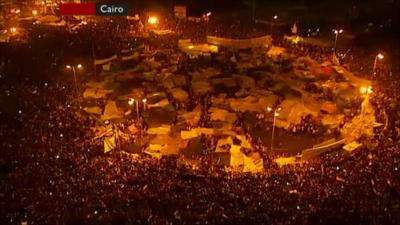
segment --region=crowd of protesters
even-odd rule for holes
[[[72,81],[44,81],[33,84],[25,82],[3,85],[1,91],[0,135],[2,140],[0,163],[0,205],[0,224],[20,224],[25,221],[29,224],[238,224],[397,224],[400,219],[400,183],[399,102],[398,83],[394,76],[390,77],[384,67],[379,67],[376,76],[379,82],[375,82],[373,104],[378,108],[377,113],[387,115],[389,123],[373,140],[367,140],[365,146],[350,154],[335,151],[301,164],[279,168],[268,153],[262,152],[265,172],[258,174],[244,174],[228,173],[206,161],[196,171],[179,165],[174,157],[168,157],[157,160],[145,155],[136,156],[120,151],[113,151],[104,155],[101,139],[93,139],[94,134],[91,128],[97,121],[81,112]],[[329,51],[314,46],[303,46],[298,53],[319,59],[327,57]],[[295,129],[318,133],[317,128],[310,125]],[[202,102],[203,106],[208,106],[208,97],[195,100],[192,105]],[[360,61],[348,63],[353,67],[367,67]]]

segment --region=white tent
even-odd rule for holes
[[[118,108],[115,101],[108,100],[105,106],[105,107],[103,115],[101,117],[102,120],[106,120],[122,118],[123,116],[123,111]]]

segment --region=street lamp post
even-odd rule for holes
[[[209,23],[210,17],[212,13],[210,12],[209,11],[206,15],[206,37],[208,35],[209,25]]]
[[[278,16],[275,14],[272,18],[270,28],[271,37],[272,35],[274,22],[278,19]]]
[[[377,61],[380,60],[384,59],[384,55],[380,53],[376,55],[374,60],[373,71],[373,77],[375,77],[376,73],[376,71]]]
[[[252,9],[252,20],[255,24],[255,18],[256,14],[255,16],[256,12],[256,0],[253,0]]]
[[[139,120],[139,110],[138,101],[133,98],[129,98],[128,103],[130,106],[134,106],[132,105],[136,103],[136,108],[137,120]]]
[[[143,110],[146,110],[146,106],[147,100],[145,97],[143,100],[142,98],[143,106]]]
[[[281,109],[282,108],[278,108],[274,110],[272,108],[268,107],[267,109],[269,112],[273,111],[273,123],[272,132],[271,143],[270,147],[272,151],[273,150],[273,146],[274,138],[275,131],[276,117],[279,116],[279,112]]]
[[[343,29],[338,30],[334,29],[333,30],[333,31],[335,35],[334,48],[334,52],[336,52],[337,43],[338,37],[339,34],[343,33]]]
[[[79,64],[75,65],[66,65],[67,70],[68,69],[71,69],[73,74],[74,79],[74,83],[77,94],[78,92],[77,82],[76,73],[76,69],[81,69],[83,68],[82,64]]]

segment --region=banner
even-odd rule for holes
[[[117,55],[114,55],[109,58],[101,59],[95,59],[95,65],[102,65],[110,62],[116,59],[117,59]]]
[[[310,148],[302,151],[301,156],[302,154],[302,159],[307,160],[315,157],[323,153],[330,151],[343,145],[345,141],[343,138],[342,140],[341,140],[322,146]]]
[[[268,35],[260,37],[245,39],[231,39],[213,36],[207,36],[207,42],[215,45],[220,46],[235,48],[242,49],[251,48],[268,45],[271,45],[272,41],[272,37]]]
[[[249,155],[250,156],[244,155],[243,156],[244,165],[243,172],[248,172],[255,173],[262,172],[264,168],[263,164],[263,160],[258,152],[254,152]]]
[[[168,125],[163,125],[159,127],[157,127],[149,128],[147,131],[148,134],[165,135],[169,134],[171,130],[171,127]]]
[[[186,18],[186,6],[174,6],[174,13],[176,18],[182,19]]]
[[[102,67],[103,70],[106,71],[110,71],[111,69],[111,63],[106,63],[108,64],[103,64]]]
[[[121,57],[122,61],[125,61],[134,59],[138,59],[139,55],[137,52],[133,53],[132,55],[124,56]]]

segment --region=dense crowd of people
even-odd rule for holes
[[[0,224],[20,224],[26,220],[29,224],[235,224],[239,223],[252,224],[397,224],[400,219],[400,172],[399,91],[396,71],[379,66],[374,84],[373,103],[377,109],[378,118],[387,116],[388,123],[382,131],[377,132],[376,138],[364,141],[366,146],[350,154],[335,151],[301,164],[279,168],[273,161],[273,157],[265,152],[261,152],[266,172],[258,174],[227,173],[221,168],[212,166],[207,160],[195,170],[179,165],[175,157],[167,157],[157,160],[145,155],[136,156],[120,151],[114,151],[104,154],[102,140],[93,138],[94,134],[92,128],[97,120],[82,113],[72,82],[67,80],[58,81],[24,82],[2,85],[1,92],[0,134],[2,141],[0,163],[0,203]],[[319,60],[329,57],[330,51],[313,46],[286,46],[297,54],[309,56]],[[318,128],[304,118],[306,126],[294,128],[299,131],[318,133]],[[201,104],[206,107],[209,103],[209,97],[192,99],[194,105]],[[350,61],[350,67],[368,67],[361,61]],[[103,31],[104,39],[110,39]],[[207,122],[208,118],[203,118],[203,123]]]

